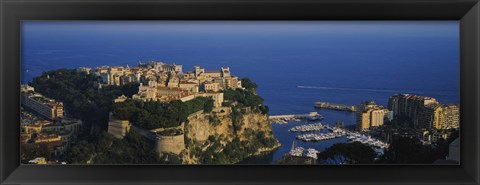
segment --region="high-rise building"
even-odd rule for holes
[[[427,105],[424,110],[424,119],[422,120],[423,126],[421,127],[426,128],[435,128],[439,129],[443,127],[444,119],[443,112],[443,108],[441,105],[435,104],[430,104],[432,105]]]
[[[398,94],[391,96],[388,103],[388,107],[393,113],[395,118],[401,117],[406,118],[411,121],[414,125],[420,128],[431,128],[440,129],[459,128],[459,104],[454,104],[442,105],[435,99],[430,97],[420,96],[408,94]]]
[[[357,111],[356,116],[356,128],[358,131],[362,131],[367,130],[370,126],[370,118],[371,110],[366,110],[368,111]]]
[[[375,127],[383,125],[384,123],[385,112],[384,109],[383,109],[377,108],[379,109],[374,109],[371,111],[370,120],[370,125],[371,127]]]
[[[455,128],[459,128],[460,124],[460,113],[459,104],[448,104],[443,106],[444,119],[442,120],[444,121],[443,125],[445,129]]]
[[[377,127],[383,125],[384,123],[385,114],[389,111],[383,107],[376,104],[372,101],[366,101],[368,102],[363,102],[358,106],[356,114],[356,127],[358,131],[363,131],[367,130],[371,127]]]
[[[426,110],[428,105],[429,106],[439,105],[436,99],[429,97],[415,95],[407,94],[396,94],[391,96],[388,103],[388,109],[393,111],[396,118],[401,117],[406,118],[411,121],[415,126],[420,127],[428,128],[430,124],[430,120],[429,115],[427,115],[428,110]]]
[[[50,120],[52,120],[63,117],[64,115],[64,109],[63,104],[62,102],[58,102],[52,99],[47,98],[38,93],[31,91],[26,92],[24,91],[21,95],[21,101],[22,105],[34,111],[44,117]],[[29,88],[29,90],[33,89],[34,88]]]

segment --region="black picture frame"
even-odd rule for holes
[[[479,184],[479,152],[480,58],[480,3],[476,0],[301,0],[162,0],[119,0],[115,1],[101,0],[0,0],[1,31],[0,36],[1,46],[0,60],[0,184],[7,184],[298,184],[302,183],[315,184]],[[169,166],[151,165],[20,165],[19,127],[20,49],[20,24],[21,20],[460,20],[460,95],[461,128],[460,139],[461,158],[460,165],[389,165],[315,166],[225,165],[173,165]]]

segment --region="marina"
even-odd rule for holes
[[[287,130],[290,132],[319,132],[323,130],[327,130],[331,132],[327,133],[310,133],[299,135],[295,137],[297,140],[301,140],[307,142],[317,142],[332,139],[341,137],[346,135],[347,131],[343,129],[337,127],[333,127],[328,125],[323,125],[322,123],[318,122],[318,123],[302,125],[296,126]],[[291,152],[294,151],[292,148]],[[298,150],[302,149],[304,148],[300,148]]]
[[[294,127],[288,130],[291,132],[315,132],[323,130],[321,129],[326,129],[330,131],[329,133],[309,133],[295,136],[296,140],[301,140],[307,142],[318,142],[338,138],[346,136],[349,142],[359,142],[363,144],[366,144],[374,148],[379,149],[384,149],[389,147],[389,145],[382,141],[360,133],[356,132],[349,131],[336,127],[332,127],[328,125],[323,125],[320,123],[314,123],[316,124],[303,125]]]

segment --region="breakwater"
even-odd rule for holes
[[[315,102],[314,108],[322,108],[335,110],[348,111],[355,112],[356,110],[355,106],[351,105],[347,105],[337,104],[326,102]]]

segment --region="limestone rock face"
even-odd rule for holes
[[[246,132],[258,132],[263,131],[266,137],[273,137],[273,134],[270,122],[267,115],[253,112],[248,109],[244,110],[243,111],[240,117],[240,123],[238,123],[237,130],[234,129],[234,121],[232,118],[232,109],[229,107],[223,107],[221,108],[217,108],[211,113],[204,113],[200,111],[189,116],[188,121],[184,128],[185,130],[186,148],[181,157],[183,162],[189,164],[195,164],[199,163],[198,158],[199,156],[192,155],[192,150],[200,147],[202,151],[209,147],[209,137],[213,136],[214,140],[219,140],[222,145],[232,141],[237,136],[241,141],[248,140]],[[257,152],[270,151],[274,148],[262,148]],[[275,148],[279,147],[278,143]]]
[[[272,133],[271,124],[269,120],[268,121],[268,116],[263,114],[257,113],[249,112],[245,114],[244,113],[242,120],[241,128],[238,134],[242,136],[244,135],[245,130],[250,129],[256,131],[264,131],[267,135],[269,137],[273,137]],[[241,140],[245,139],[244,137],[240,137]]]
[[[204,113],[200,111],[189,116],[189,123],[185,125],[185,132],[188,139],[202,143],[206,141],[210,136],[218,136],[222,135],[227,136],[233,135],[232,118],[231,120],[230,115],[231,109],[224,109],[225,113]],[[217,121],[217,124],[212,124],[211,121]]]

